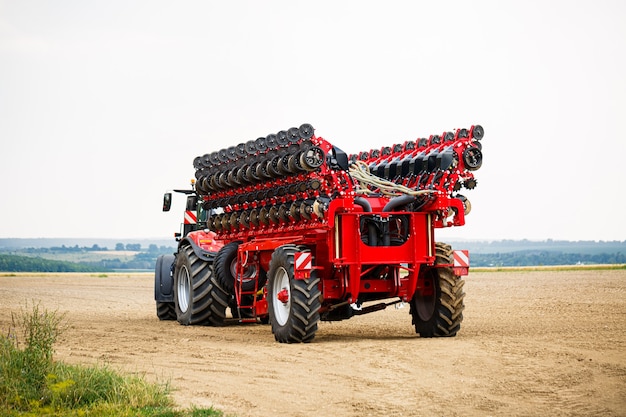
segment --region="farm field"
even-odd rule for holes
[[[154,381],[171,382],[175,401],[182,406],[213,406],[235,416],[333,416],[487,416],[491,415],[526,416],[626,416],[626,270],[553,270],[473,272],[466,278],[464,323],[457,337],[448,339],[421,339],[415,335],[408,308],[394,308],[340,322],[322,322],[312,344],[285,345],[276,343],[268,325],[241,325],[232,321],[222,328],[181,326],[176,322],[163,322],[156,319],[152,274],[82,274],[0,276],[0,331],[6,334],[11,324],[11,315],[37,302],[43,307],[65,313],[68,328],[56,346],[56,358],[69,363],[105,363],[129,373],[138,373]]]

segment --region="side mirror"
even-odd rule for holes
[[[172,194],[169,192],[164,194],[163,203],[163,211],[166,212],[170,210],[171,206],[172,198]]]

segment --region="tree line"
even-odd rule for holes
[[[9,253],[1,253],[0,271],[9,272],[109,272],[115,270],[149,270],[155,267],[157,257],[162,254],[172,254],[176,250],[172,247],[151,244],[144,250],[139,243],[131,244],[116,243],[115,251],[125,251],[136,252],[130,259],[126,255],[124,260],[119,258],[110,258],[111,255],[99,257],[95,255],[88,261],[75,261],[71,259],[77,254],[89,252],[110,252],[107,248],[96,245],[90,246],[54,246],[46,248],[26,248],[14,250]],[[46,259],[47,256],[57,256],[67,254],[67,260]]]
[[[21,256],[14,253],[10,254],[0,254],[0,271],[11,272],[108,272],[114,270],[150,270],[154,268],[158,256],[162,254],[173,254],[175,249],[171,247],[151,245],[145,250],[141,250],[141,244],[124,244],[120,243],[116,245],[116,250],[125,250],[137,252],[131,259],[123,260],[118,258],[110,259],[103,258],[98,260],[75,262],[44,259],[47,253],[57,253],[65,251],[69,253],[78,251],[97,250],[92,247],[72,247],[30,248],[21,250],[31,256]],[[526,250],[522,251],[485,253],[470,251],[470,265],[474,267],[507,266],[546,266],[588,264],[626,264],[626,253],[620,251],[599,253],[566,252],[545,250]],[[97,248],[102,251],[107,248]]]
[[[97,267],[81,263],[77,263],[66,261],[61,261],[46,259],[38,257],[25,256],[5,254],[0,254],[0,271],[9,272],[110,272],[110,270]]]
[[[587,254],[583,253],[569,253],[550,251],[530,251],[525,251],[498,253],[470,253],[470,265],[478,267],[501,266],[547,266],[566,265],[589,264],[626,264],[626,254],[620,252],[612,253]]]
[[[46,247],[31,247],[20,249],[18,250],[20,251],[33,254],[42,253],[72,253],[91,252],[110,251],[107,247],[102,247],[96,244],[89,246],[66,246],[66,245]],[[140,243],[116,243],[114,251],[130,251],[139,252],[144,250]],[[165,251],[173,251],[173,247],[160,246],[160,247],[155,244],[150,244],[146,250],[149,253],[161,253]]]

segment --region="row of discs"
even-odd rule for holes
[[[262,137],[255,140],[226,148],[195,158],[194,163],[196,170],[196,188],[199,194],[206,195],[223,192],[236,192],[234,189],[313,171],[320,167],[325,161],[324,151],[312,142],[314,128],[309,124],[303,124],[299,128],[295,127]]]
[[[297,145],[275,152],[269,152],[265,154],[256,155],[250,158],[242,166],[235,166],[216,172],[209,172],[202,170],[196,172],[198,192],[204,195],[268,181],[313,171],[320,167],[325,162],[325,155],[322,149],[314,145],[308,140]]]
[[[484,137],[484,129],[479,125],[475,125],[470,130],[463,128],[453,131],[444,132],[440,135],[432,135],[428,138],[420,138],[414,141],[406,141],[403,145],[397,144],[390,147],[384,147],[381,149],[373,149],[369,151],[364,151],[357,154],[353,154],[349,156],[350,161],[354,162],[358,160],[364,161],[377,159],[394,154],[399,154],[414,150],[423,150],[432,146],[451,143],[461,139],[469,138],[471,136],[474,140],[479,141]]]
[[[294,182],[289,184],[273,186],[265,188],[259,188],[246,192],[228,194],[222,197],[210,199],[205,203],[205,208],[212,209],[220,207],[242,205],[246,203],[258,202],[259,205],[263,205],[264,202],[269,201],[275,198],[282,199],[288,198],[297,199],[297,195],[308,195],[316,193],[322,186],[322,181],[317,178],[311,178],[304,181]]]
[[[197,169],[211,169],[215,167],[220,167],[246,158],[252,156],[287,147],[313,137],[314,129],[310,124],[304,124],[297,128],[293,127],[287,130],[283,130],[273,134],[233,146],[194,158],[194,167]]]
[[[478,124],[469,129],[458,129],[453,132],[445,132],[441,135],[433,135],[428,139],[423,138],[413,142],[408,142],[403,145],[397,145],[367,152],[363,152],[350,157],[368,163],[369,170],[372,174],[389,181],[397,182],[402,180],[405,186],[413,187],[403,179],[409,179],[411,183],[420,184],[433,175],[441,177],[438,173],[445,171],[451,172],[461,170],[463,176],[468,176],[467,171],[474,171],[480,168],[482,164],[482,146],[480,142],[484,134],[483,128]],[[466,188],[474,188],[477,183],[469,181]]]
[[[313,200],[301,200],[290,203],[286,203],[269,207],[264,207],[219,214],[211,217],[208,223],[208,227],[213,231],[222,233],[238,231],[240,228],[263,227],[277,226],[283,223],[297,222],[307,220],[312,220],[314,215],[321,217],[323,215],[319,210],[319,205]]]

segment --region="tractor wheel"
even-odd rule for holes
[[[464,305],[463,300],[465,295],[463,291],[464,280],[454,274],[452,267],[437,267],[436,265],[453,263],[451,246],[443,243],[436,243],[436,261],[435,266],[426,268],[421,271],[426,287],[432,290],[428,292],[416,292],[410,304],[410,311],[416,331],[421,337],[453,337],[459,331],[463,316]]]
[[[161,320],[176,320],[177,316],[176,317],[175,303],[169,302],[156,302],[157,317]]]
[[[155,294],[157,317],[161,320],[176,320],[175,306],[173,300],[173,287],[172,268],[175,261],[175,255],[161,255],[157,258],[155,270]]]
[[[215,280],[211,264],[198,258],[190,246],[182,246],[177,256],[174,277],[174,296],[176,316],[179,323],[186,325],[208,324],[218,326],[223,324],[229,296]]]
[[[284,245],[276,249],[273,253],[270,263],[268,283],[268,308],[272,331],[277,341],[283,343],[306,343],[312,341],[317,330],[317,325],[320,319],[319,310],[321,308],[319,284],[320,280],[313,269],[309,279],[294,279],[294,253],[307,250],[293,245]]]

